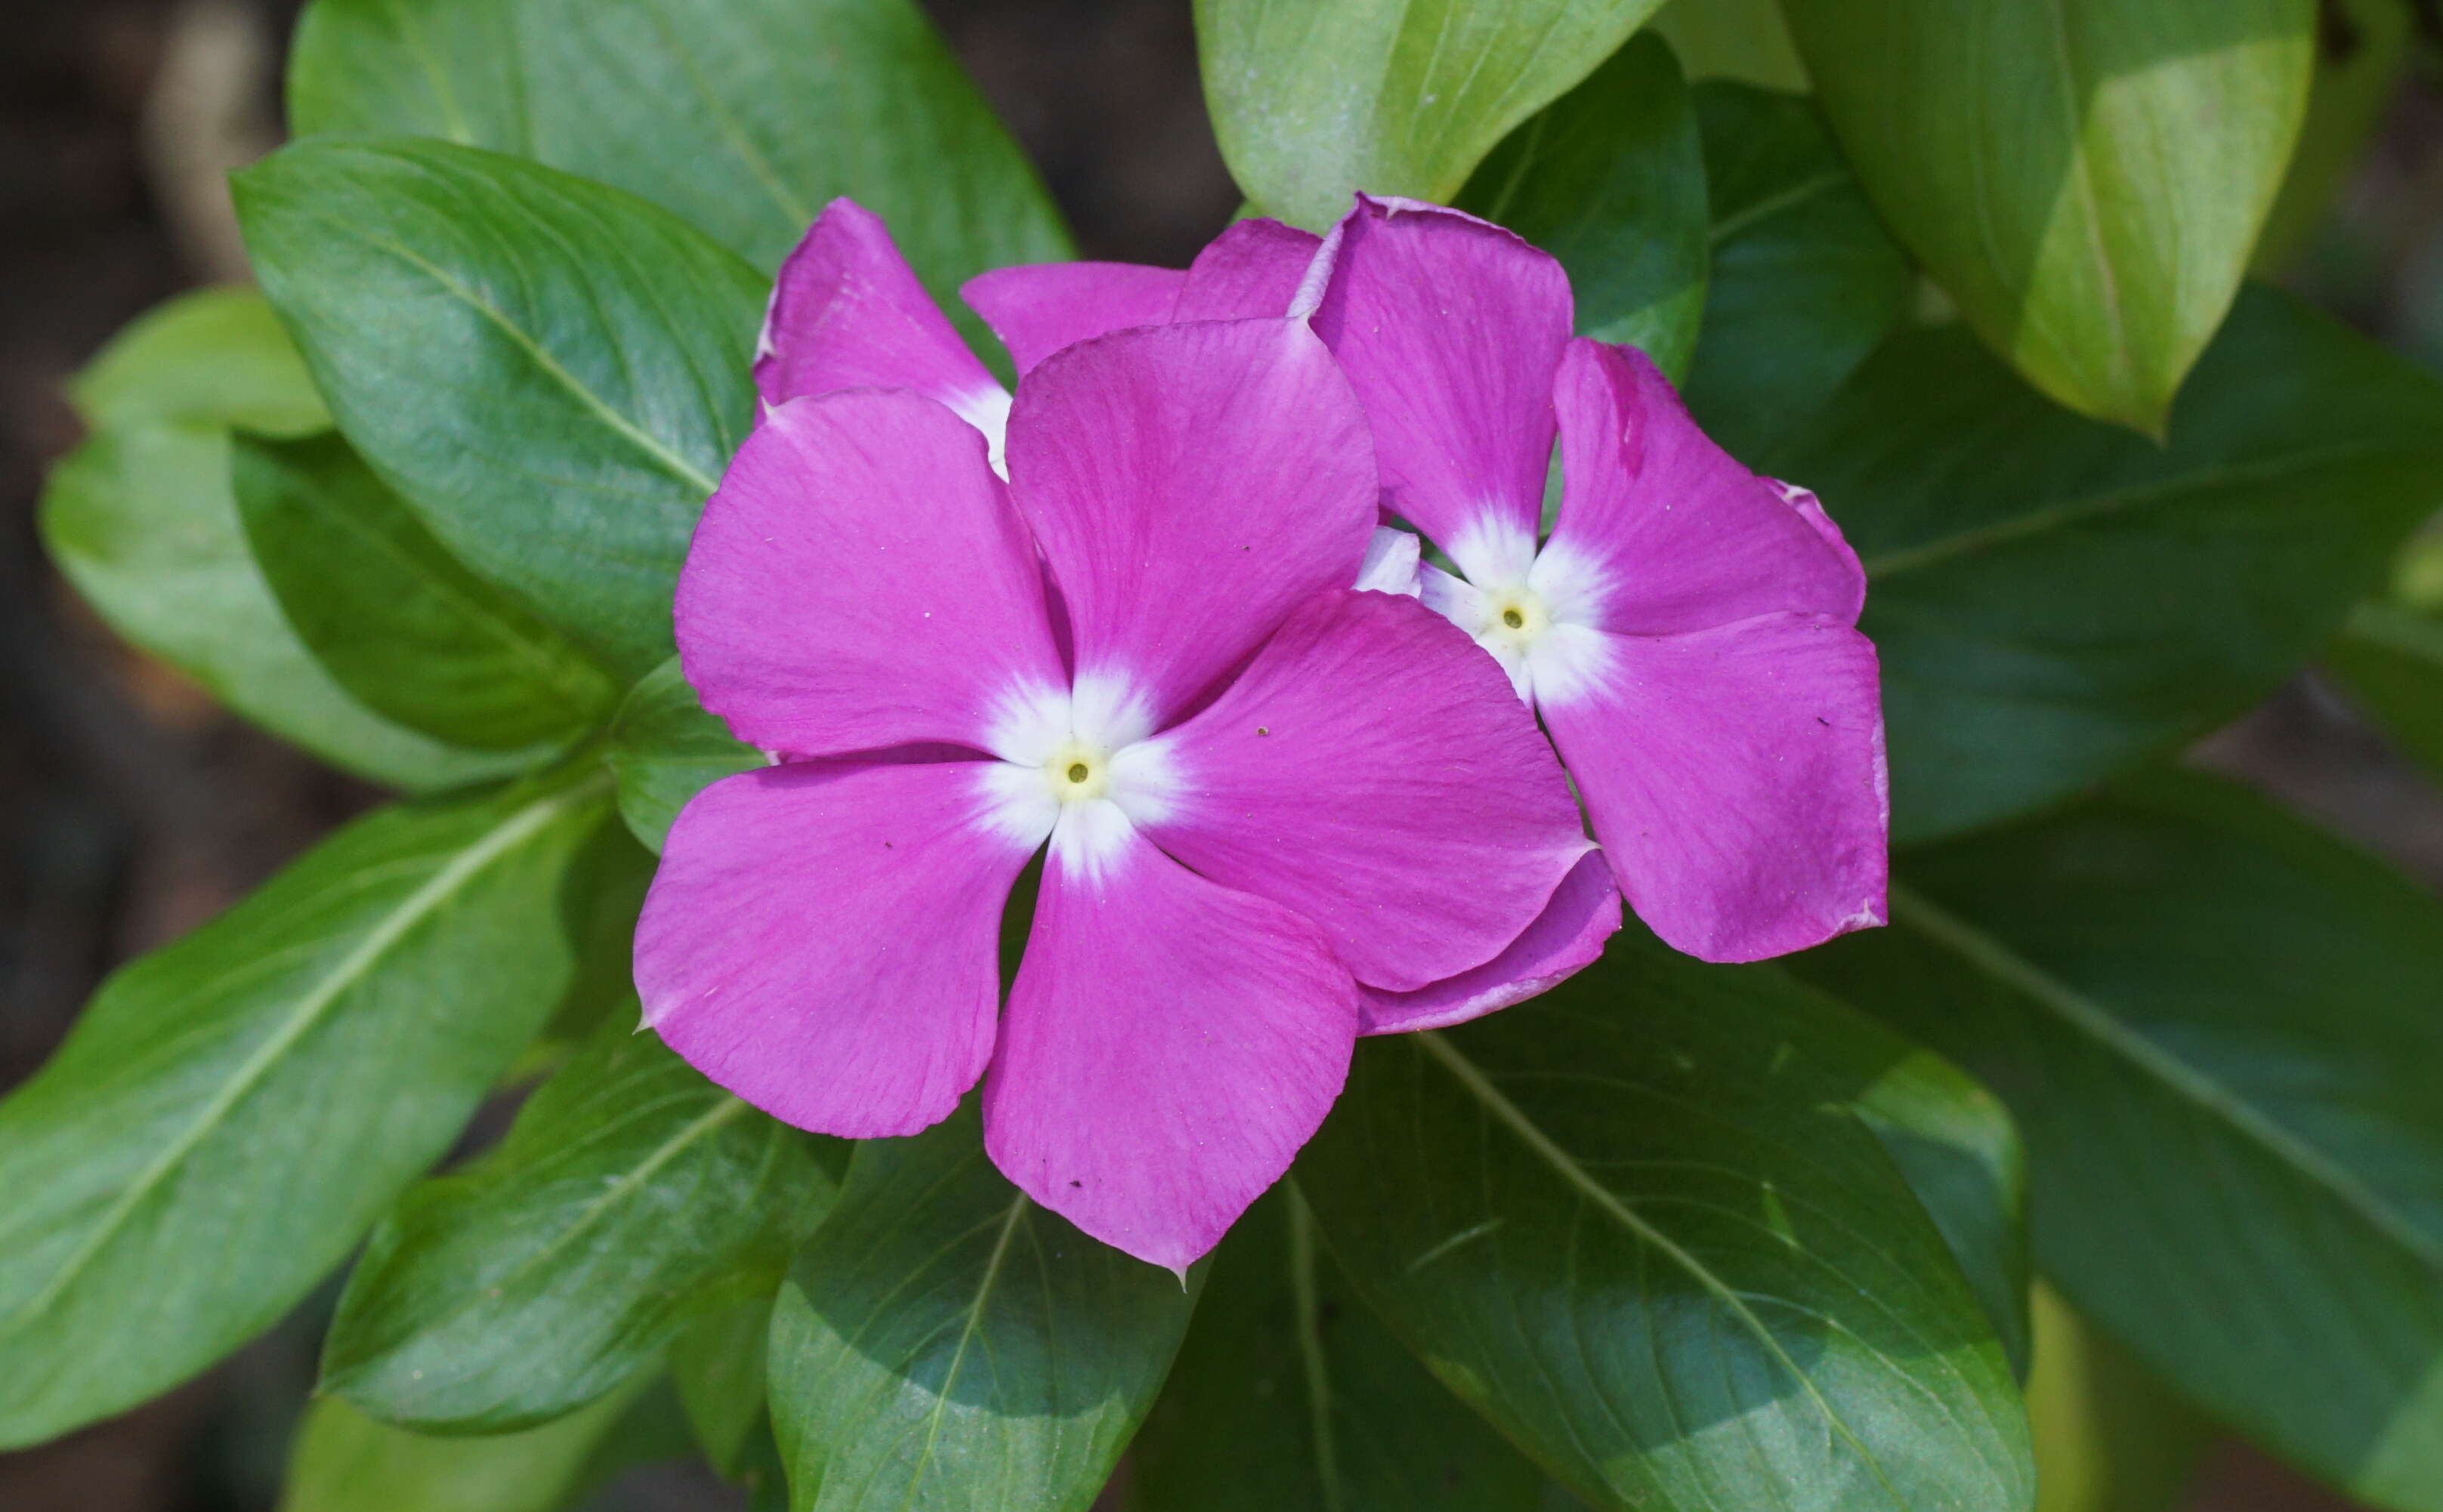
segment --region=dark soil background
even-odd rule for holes
[[[33,517],[45,468],[80,435],[60,386],[123,322],[182,288],[243,275],[218,175],[278,139],[276,71],[298,0],[0,0],[0,1091],[34,1071],[104,972],[209,918],[377,794],[231,720],[182,677],[122,646],[66,589],[39,550]],[[1187,0],[927,0],[953,45],[1040,166],[1089,256],[1183,264],[1238,203],[1201,110]],[[0,1508],[8,1512],[251,1512],[271,1506],[287,1436],[311,1380],[315,1325],[306,1316],[162,1401],[46,1448],[0,1458]],[[2353,320],[2432,363],[2443,362],[2443,95],[2423,78],[2406,86],[2378,146],[2298,282]],[[2244,776],[2443,881],[2443,794],[2414,774],[2310,677],[2199,749],[2200,759]],[[2199,1485],[2196,1512],[2307,1512],[2341,1503],[2232,1446],[2217,1450]],[[729,1494],[687,1471],[635,1471],[591,1503],[599,1512],[726,1508]]]

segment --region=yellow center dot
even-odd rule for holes
[[[1501,616],[1503,623],[1509,628],[1515,629],[1523,628],[1525,621],[1523,614],[1516,607],[1503,610]]]
[[[1087,763],[1075,762],[1069,767],[1067,773],[1068,780],[1074,784],[1081,784],[1086,781],[1091,773]]]

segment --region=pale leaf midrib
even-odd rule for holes
[[[1031,1202],[1021,1192],[1012,1199],[983,1276],[979,1279],[960,1338],[927,1418],[925,1441],[909,1472],[900,1512],[911,1512],[934,1460],[940,1427],[963,1366],[1002,1267],[1013,1237]]]

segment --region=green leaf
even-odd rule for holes
[[[776,1305],[771,1340],[771,1407],[797,1512],[962,1512],[978,1507],[1081,1512],[1093,1502],[1161,1384],[1187,1325],[1194,1300],[1180,1279],[1096,1242],[1029,1200],[1000,1175],[983,1151],[973,1098],[949,1120],[913,1138],[864,1141],[858,1146],[837,1208],[800,1252]]]
[[[2170,1512],[2188,1502],[2192,1483],[2216,1435],[2213,1425],[2104,1337],[2084,1322],[2048,1286],[2039,1286],[2034,1293],[2035,1366],[2027,1386],[2039,1484],[2038,1512]]]
[[[2417,13],[2401,0],[2325,0],[2320,17],[2317,57],[2305,122],[2287,172],[2255,248],[2251,266],[2268,275],[2282,272],[2309,246],[2337,195],[2359,165],[2398,87],[2411,54]]]
[[[2028,390],[1957,328],[1908,331],[1885,345],[1818,417],[1757,461],[1762,470],[1816,488],[1864,560],[1870,583],[1863,625],[1881,651],[1896,842],[1938,838],[2057,801],[2204,734],[2266,696],[2309,656],[2379,576],[2400,537],[2443,499],[2443,388],[2411,365],[2284,295],[2253,286],[2184,392],[2165,446],[2069,414]]]
[[[311,654],[287,622],[248,549],[230,483],[230,426],[238,425],[283,436],[326,429],[331,422],[300,359],[265,301],[251,292],[211,291],[176,300],[130,326],[72,385],[72,398],[93,435],[55,466],[42,501],[41,527],[51,558],[99,613],[131,642],[188,674],[237,714],[342,769],[383,784],[413,789],[451,787],[530,765],[542,752],[483,753],[457,749],[383,719],[351,696]]]
[[[1559,259],[1571,280],[1578,334],[1640,347],[1676,379],[1685,372],[1705,298],[1707,253],[1705,167],[1686,87],[1669,47],[1656,39],[1635,37],[1578,86],[1514,130],[1473,174],[1456,204],[1511,228]]]
[[[1450,202],[1486,154],[1517,125],[1579,82],[1659,6],[1662,0],[1420,0],[1390,6],[1376,0],[1196,0],[1195,14],[1203,90],[1222,154],[1239,185],[1263,212],[1317,230],[1343,214],[1354,191]]]
[[[2323,666],[2339,681],[2349,697],[2367,711],[2406,754],[2437,774],[2443,774],[2443,618],[2379,599],[2359,605],[2323,653]]]
[[[1363,1294],[1438,1375],[1579,1494],[1605,1507],[1745,1509],[1804,1503],[1820,1508],[2026,1508],[2033,1497],[2026,1429],[2006,1357],[1950,1251],[1856,1104],[1880,1101],[1885,1125],[1902,1102],[1876,1089],[1920,1051],[1769,969],[1704,967],[1644,939],[1620,937],[1599,964],[1544,997],[1460,1029],[1364,1041],[1340,1102],[1295,1169],[1327,1239]]]
[[[1693,412],[1713,437],[1738,457],[1754,459],[1786,435],[1795,421],[1815,411],[1895,326],[1907,307],[1914,277],[1910,264],[1851,176],[1811,100],[1740,84],[1707,82],[1692,90],[1709,189],[1711,277],[1705,299],[1701,335],[1683,392]]]
[[[657,854],[679,810],[702,789],[723,777],[767,764],[762,753],[733,738],[722,720],[703,710],[675,655],[639,682],[623,703],[613,726],[608,760],[617,776],[619,810],[635,837]]]
[[[610,679],[556,631],[458,563],[335,433],[287,441],[239,435],[233,450],[231,479],[254,556],[297,634],[352,695],[390,719],[459,745],[487,750],[562,743],[599,723],[618,696]]]
[[[221,918],[112,976],[51,1062],[0,1105],[0,1448],[30,1444],[134,1405],[181,1381],[275,1321],[342,1258],[400,1189],[446,1151],[482,1098],[548,1014],[574,968],[558,898],[571,855],[607,818],[607,786],[597,776],[581,785],[413,803],[380,811],[338,832]]]
[[[2038,389],[2072,410],[2159,435],[2183,379],[2230,309],[2283,176],[2305,110],[2313,51],[2314,0],[1784,0],[1783,9],[1825,109],[1859,175],[1901,239],[1956,300],[1972,326]]]
[[[1776,0],[1670,0],[1654,17],[1649,27],[1670,44],[1692,80],[1730,79],[1776,90],[1806,92],[1810,86]]]
[[[1363,1306],[1313,1237],[1313,1219],[1286,1182],[1243,1215],[1222,1243],[1169,1380],[1130,1449],[1128,1505],[1132,1512],[1523,1512],[1578,1504],[1435,1380]]]
[[[518,159],[432,140],[298,142],[232,178],[253,262],[352,445],[458,558],[559,624],[624,679],[640,677],[670,653],[670,600],[694,519],[753,418],[750,363],[765,289],[755,271],[670,214],[626,194]]]
[[[918,9],[907,0],[315,0],[303,18],[289,77],[289,116],[296,134],[417,134],[516,154],[629,191],[675,212],[766,271],[776,266],[829,199],[848,195],[883,217],[927,286],[946,301],[963,280],[988,267],[1072,257],[1066,231],[1036,174]]]
[[[1893,892],[1893,926],[1793,958],[1802,971],[1953,1054],[2009,1102],[2028,1139],[2037,1264],[2085,1313],[2213,1414],[2373,1504],[2419,1512],[2443,1505],[2443,1101],[2434,1096],[2434,1067],[2442,1063],[2443,904],[2378,864],[2243,792],[2202,777],[2162,772],[2054,817],[1908,854]]]
[[[543,1423],[600,1395],[653,1360],[691,1316],[725,1303],[768,1296],[796,1245],[828,1209],[836,1189],[801,1135],[728,1095],[630,1022],[606,1024],[526,1103],[501,1146],[466,1170],[413,1188],[377,1230],[349,1282],[324,1350],[321,1386],[384,1420],[431,1431],[496,1432]]]
[[[623,1414],[650,1380],[643,1375],[582,1410],[525,1432],[486,1436],[437,1437],[419,1434],[372,1419],[337,1396],[313,1401],[293,1447],[280,1512],[553,1512],[571,1503],[592,1478],[589,1472],[620,1426]]]
[[[770,1291],[701,1313],[671,1341],[669,1364],[690,1428],[707,1460],[724,1478],[736,1479],[748,1468],[748,1456],[761,1429],[768,1439],[767,1388],[768,1340],[774,1298]]]

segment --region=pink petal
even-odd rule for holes
[[[1704,628],[1775,611],[1815,612],[1855,623],[1866,584],[1858,560],[1810,494],[1756,475],[1732,458],[1696,426],[1669,383],[1645,355],[1632,348],[1577,339],[1565,354],[1555,390],[1565,483],[1563,504],[1548,550],[1568,554],[1601,581],[1599,627],[1626,635],[1667,634]]]
[[[1008,349],[1021,375],[1056,350],[1115,330],[1167,323],[1186,275],[1180,270],[1121,263],[1074,262],[1009,266],[981,274],[962,285],[962,298],[985,319]]]
[[[1884,920],[1888,808],[1875,651],[1866,638],[1835,616],[1773,614],[1710,629],[1654,639],[1607,635],[1608,665],[1573,698],[1541,707],[1631,908],[1670,946],[1710,961],[1751,961],[1795,951]]]
[[[648,1026],[707,1077],[777,1118],[799,1127],[854,1139],[911,1134],[946,1117],[992,1055],[999,985],[998,937],[1005,896],[1041,837],[1015,835],[982,819],[982,773],[999,763],[874,764],[819,762],[762,769],[722,779],[696,795],[674,823],[635,932],[634,971]]]
[[[1067,609],[1079,681],[1107,680],[1145,701],[1158,727],[1270,634],[1290,609],[1319,591],[1354,582],[1374,527],[1376,481],[1364,418],[1327,350],[1300,321],[1258,319],[1188,323],[1113,334],[1061,352],[1028,375],[1011,417],[1009,459],[1013,496],[1040,545]]]
[[[726,719],[739,738],[762,749],[824,756],[935,740],[985,748],[1006,700],[1023,690],[1066,686],[1030,545],[975,431],[937,404],[903,392],[860,391],[791,401],[775,409],[740,449],[700,520],[677,589],[674,618],[686,674],[708,710]]]
[[[1308,600],[1207,709],[1152,741],[1173,788],[1168,811],[1143,815],[1148,837],[1215,883],[1264,897],[1315,921],[1360,981],[1396,991],[1413,991],[1490,961],[1533,923],[1589,847],[1568,785],[1534,720],[1497,665],[1456,628],[1411,598],[1343,590]]]
[[[1362,197],[1342,224],[1331,276],[1312,322],[1347,371],[1372,426],[1387,506],[1449,552],[1471,576],[1482,576],[1470,543],[1477,535],[1523,536],[1532,553],[1553,435],[1552,377],[1572,324],[1569,282],[1556,261],[1502,228],[1457,211],[1412,202]]]
[[[780,270],[758,347],[755,380],[765,404],[854,388],[908,388],[947,406],[997,440],[1008,395],[964,344],[906,264],[879,217],[842,197],[828,204]]]
[[[1312,924],[1273,904],[1196,877],[1121,823],[1091,862],[1054,847],[983,1098],[986,1148],[1001,1170],[1032,1197],[1102,1241],[1176,1272],[1208,1250],[1250,1202],[1281,1175],[1328,1111],[1344,1082],[1360,1015],[1355,986]]]
[[[1574,867],[1536,921],[1493,961],[1411,993],[1392,993],[1360,984],[1365,1000],[1362,1034],[1384,1034],[1442,1028],[1461,1023],[1541,994],[1599,958],[1605,942],[1622,925],[1621,893],[1602,852],[1590,852]]]
[[[1323,241],[1320,237],[1267,218],[1251,218],[1234,223],[1202,250],[1188,269],[1172,319],[1183,320],[1255,318],[1287,315]]]

